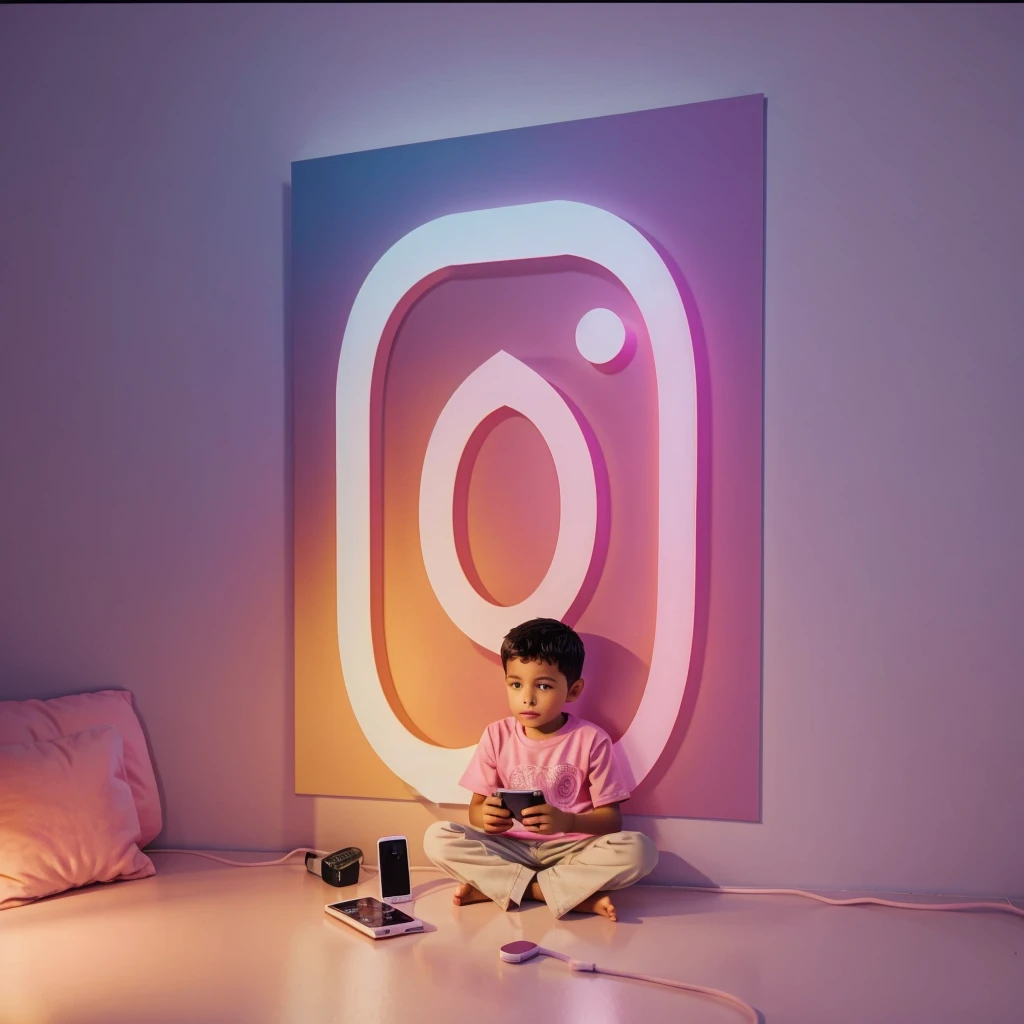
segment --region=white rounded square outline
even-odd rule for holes
[[[450,214],[425,223],[399,239],[377,261],[359,289],[346,323],[339,356],[336,393],[337,603],[339,657],[349,699],[360,728],[379,757],[402,780],[433,803],[466,804],[466,792],[458,783],[476,747],[446,748],[427,743],[408,732],[387,701],[377,672],[372,633],[370,488],[371,388],[375,359],[388,320],[402,297],[425,277],[451,267],[573,255],[604,267],[628,289],[648,329],[658,389],[658,515],[657,604],[651,662],[643,697],[628,729],[615,746],[635,786],[650,772],[668,742],[682,702],[690,662],[694,623],[697,499],[697,383],[691,330],[679,292],[661,256],[637,229],[614,214],[588,204],[560,200]]]

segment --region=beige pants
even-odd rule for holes
[[[428,828],[424,840],[425,853],[438,868],[462,882],[472,885],[504,909],[521,902],[531,881],[536,879],[547,904],[557,919],[597,891],[626,888],[653,871],[658,859],[658,851],[650,838],[638,832],[621,832],[577,840],[549,841],[520,840],[496,834],[487,834],[453,822],[436,822]]]

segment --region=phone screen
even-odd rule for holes
[[[361,924],[373,928],[378,928],[408,923],[415,920],[396,908],[373,898],[361,898],[342,902],[331,905],[331,909],[358,920]]]
[[[382,897],[402,896],[411,894],[411,880],[410,876],[407,844],[404,839],[382,841],[378,848]]]
[[[545,802],[543,791],[529,790],[517,790],[499,789],[498,794],[501,798],[504,805],[511,813],[516,822],[522,823],[522,817],[525,810],[532,806],[536,806]]]

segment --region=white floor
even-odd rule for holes
[[[872,1022],[1018,1024],[1024,1023],[1024,919],[996,913],[927,913],[873,908],[832,908],[796,898],[699,894],[642,886],[619,895],[620,922],[572,915],[556,923],[542,905],[506,915],[491,904],[455,909],[447,881],[418,873],[415,911],[431,928],[424,934],[375,943],[322,914],[323,903],[356,894],[353,889],[333,890],[300,867],[236,869],[181,855],[158,855],[155,879],[92,888],[0,914],[0,1020],[5,1024],[120,1024],[143,1022],[260,1022],[394,1024],[424,1021],[549,1022],[685,1021],[691,1024],[743,1021],[740,1012],[696,995],[572,972],[550,958],[518,966],[501,964],[496,953],[502,943],[523,937],[604,966],[676,978],[731,991],[756,1006],[768,1023]],[[371,879],[359,885],[358,894],[373,894]]]

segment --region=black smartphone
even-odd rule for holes
[[[412,899],[411,890],[411,879],[407,841],[405,836],[390,836],[378,839],[378,861],[380,876],[381,900],[390,904],[406,902]]]
[[[538,790],[521,790],[499,789],[496,794],[502,799],[503,806],[511,812],[514,818],[522,825],[522,814],[527,808],[544,804],[546,800],[543,792]]]

